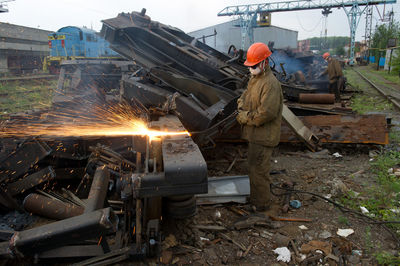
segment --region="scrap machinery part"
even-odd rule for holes
[[[103,207],[106,197],[108,189],[108,186],[110,178],[110,173],[108,169],[106,169],[106,166],[99,166],[96,170],[93,178],[91,188],[85,205],[85,211],[83,212],[88,213],[94,211]]]
[[[181,195],[191,195],[207,193],[207,166],[198,146],[187,134],[183,135],[174,135],[163,137],[159,140],[147,141],[147,146],[142,159],[142,167],[138,167],[142,170],[125,177],[123,184],[121,186],[122,198],[126,198],[131,195],[137,199],[157,197],[165,197]],[[151,127],[163,130],[184,131],[185,129],[182,124],[176,116],[168,115],[151,122]]]
[[[118,220],[110,207],[103,209],[62,220],[15,233],[9,242],[9,247],[11,252],[16,255],[25,254],[33,254],[49,250],[60,244],[64,245],[73,244],[79,241],[90,239],[97,239],[110,233],[116,232]]]
[[[240,89],[243,81],[246,77],[246,68],[238,63],[234,62],[227,64],[226,62],[232,58],[208,46],[203,44],[195,38],[188,35],[178,29],[152,20],[143,13],[133,12],[131,13],[121,13],[115,18],[103,20],[103,26],[101,33],[105,39],[111,43],[111,47],[120,54],[131,60],[135,60],[138,64],[143,66],[148,69],[156,67],[160,67],[171,70],[176,73],[209,81],[215,84],[221,85],[233,90]]]

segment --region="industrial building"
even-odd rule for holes
[[[241,35],[240,20],[234,20],[212,26],[188,33],[189,35],[197,38],[201,41],[221,52],[227,53],[230,45],[233,45],[238,48],[241,48],[242,39]],[[270,42],[274,42],[274,48],[282,49],[286,48],[297,49],[297,44],[298,32],[293,30],[286,29],[270,25],[272,26],[254,27],[254,41],[267,43]],[[251,45],[247,36],[246,39],[244,49],[246,49]]]
[[[42,61],[45,56],[49,55],[48,38],[48,34],[52,32],[44,30],[5,23],[0,23],[0,73],[12,72],[13,73],[23,73],[26,71],[30,72],[35,69],[41,69],[42,65]]]

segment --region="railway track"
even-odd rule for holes
[[[400,99],[392,94],[390,92],[388,89],[381,88],[379,87],[374,83],[358,71],[357,70],[353,68],[354,71],[368,83],[383,96],[388,100],[399,110],[400,110]]]
[[[58,75],[34,75],[32,76],[13,77],[10,77],[0,78],[0,82],[17,81],[31,80],[50,79],[57,79],[58,77]]]

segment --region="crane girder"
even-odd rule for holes
[[[351,7],[355,4],[359,6],[373,5],[384,4],[391,4],[396,3],[396,0],[300,0],[296,1],[291,1],[277,2],[258,4],[243,5],[231,6],[226,7],[218,13],[218,16],[248,15],[252,14],[256,14],[262,12],[276,12],[291,11],[313,9],[333,8],[338,7]]]

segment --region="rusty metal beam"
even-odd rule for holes
[[[386,118],[384,115],[323,115],[319,116],[313,116],[299,117],[303,123],[315,133],[322,143],[344,143],[367,144],[379,144],[384,145],[389,143],[388,130]],[[290,127],[283,122],[281,132],[281,142],[298,142],[296,136],[292,133]]]
[[[305,143],[307,147],[313,151],[316,151],[318,147],[319,141],[318,137],[305,125],[303,123],[297,116],[296,117],[284,103],[283,105],[282,116],[284,120],[289,126],[299,139]]]
[[[25,191],[34,187],[40,184],[48,181],[53,179],[56,175],[54,169],[50,166],[47,167],[35,173],[28,176],[24,177],[17,181],[9,184],[7,186],[7,192],[12,196],[25,192]]]
[[[30,168],[36,164],[42,159],[51,153],[52,149],[44,142],[37,139],[33,139],[22,144],[16,151],[12,153],[6,158],[0,162],[0,182],[9,181],[13,181],[18,177],[26,173]]]
[[[103,207],[104,203],[107,193],[110,176],[109,170],[104,166],[100,166],[102,167],[97,167],[92,183],[87,202],[85,209],[85,213],[89,213],[95,210],[99,209]]]
[[[61,244],[66,245],[73,244],[83,240],[92,239],[98,239],[104,235],[113,232],[117,231],[117,219],[110,207],[100,210],[48,224],[15,233],[8,244],[11,252],[16,255],[24,254],[33,254],[54,248],[54,246]]]
[[[46,197],[39,194],[32,193],[25,198],[23,202],[24,209],[29,212],[52,219],[59,220],[65,219],[80,215],[84,213],[84,208],[73,204],[63,202],[59,200]]]

